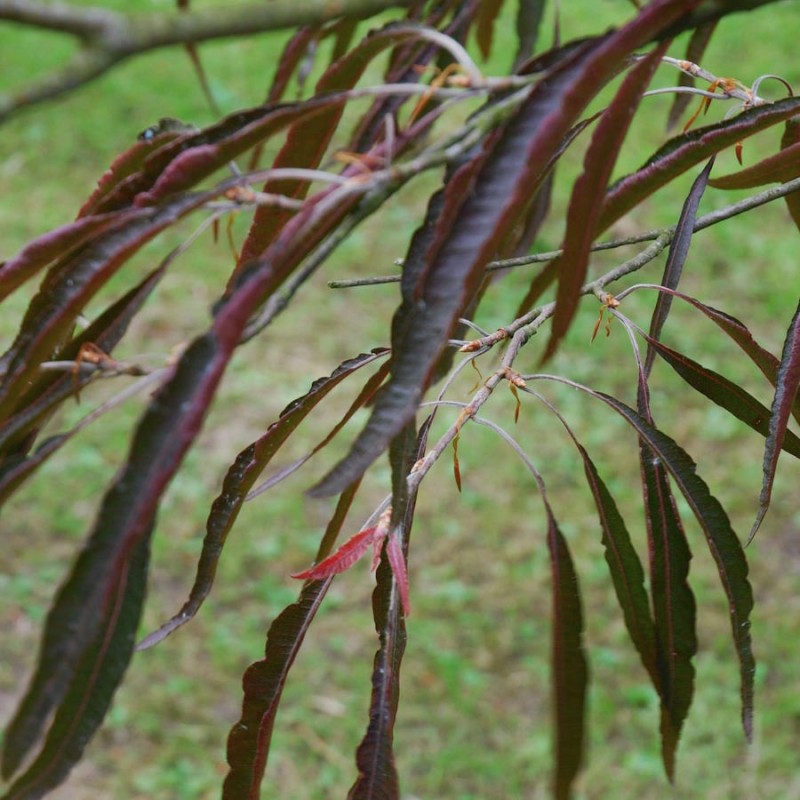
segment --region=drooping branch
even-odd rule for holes
[[[64,3],[45,3],[28,0],[0,0],[0,19],[42,29],[70,34],[80,39],[81,47],[71,60],[55,71],[15,92],[0,94],[0,123],[24,108],[61,96],[93,80],[124,60],[162,47],[236,37],[327,22],[345,16],[365,18],[389,9],[409,5],[409,0],[272,0],[268,2],[232,5],[224,4],[195,11],[176,10],[131,14],[110,11],[99,7],[77,7]]]

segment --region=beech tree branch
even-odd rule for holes
[[[93,80],[124,60],[163,47],[252,35],[268,31],[291,29],[298,26],[323,23],[345,16],[366,18],[393,7],[407,6],[411,0],[271,0],[267,2],[230,5],[223,3],[215,7],[194,11],[174,10],[135,14],[115,12],[99,7],[77,7],[63,2],[45,3],[34,0],[0,0],[0,19],[41,29],[69,34],[81,40],[81,48],[64,66],[16,92],[0,94],[0,124],[20,110],[63,95]]]

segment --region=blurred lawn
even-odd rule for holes
[[[413,604],[395,744],[405,798],[546,798],[549,779],[549,575],[541,503],[528,475],[488,430],[470,426],[462,434],[459,451],[465,491],[458,497],[445,459],[422,491],[411,556]],[[782,463],[772,513],[749,553],[757,603],[752,632],[759,662],[755,744],[746,747],[739,727],[738,682],[725,601],[700,531],[688,520],[700,620],[696,698],[680,747],[677,791],[667,786],[659,761],[657,704],[626,635],[612,592],[580,463],[555,421],[526,399],[516,434],[546,477],[555,510],[576,559],[584,595],[591,664],[590,759],[577,798],[800,798],[798,656],[800,546],[796,506],[797,464]],[[273,617],[296,596],[298,585],[287,576],[310,562],[330,510],[329,504],[305,501],[302,493],[346,445],[346,438],[280,489],[247,505],[224,553],[215,590],[196,621],[157,647],[136,657],[105,726],[89,748],[87,758],[54,798],[184,800],[217,797],[225,773],[224,740],[240,709],[240,673],[263,652],[264,633]],[[386,342],[397,288],[385,287],[332,292],[326,279],[388,273],[419,218],[426,193],[415,187],[394,199],[379,219],[358,231],[326,270],[300,295],[296,309],[238,355],[200,442],[171,488],[160,517],[143,634],[177,610],[192,582],[207,509],[234,454],[263,431],[284,405],[347,356]],[[7,258],[30,238],[69,219],[112,158],[160,116],[172,115],[204,125],[212,120],[184,54],[157,52],[126,65],[67,99],[17,117],[0,130],[0,258]],[[89,525],[105,483],[124,458],[128,434],[142,408],[141,399],[100,423],[58,455],[4,511],[0,578],[0,627],[5,631],[0,669],[0,719],[8,719],[33,667],[38,635],[50,600]],[[370,612],[371,577],[361,564],[337,580],[293,670],[276,728],[265,797],[342,798],[354,777],[353,753],[365,728],[372,657],[377,644]],[[765,345],[778,351],[796,300],[797,233],[778,204],[698,235],[682,288],[744,320]],[[760,442],[658,367],[655,418],[690,451],[739,530],[746,532],[755,511],[760,481]],[[226,245],[205,239],[178,262],[118,353],[121,358],[158,359],[202,327],[231,259]],[[759,74],[776,72],[800,87],[796,1],[723,22],[703,66],[749,84]],[[596,460],[645,553],[634,439],[622,423],[587,398],[547,387]],[[598,307],[588,300],[563,352],[549,369],[631,400],[635,371],[623,331],[587,344]],[[281,37],[263,36],[201,49],[224,112],[258,103],[268,88]],[[770,392],[711,323],[677,303],[666,333],[667,342],[748,385],[767,404]],[[58,38],[0,27],[4,85],[14,86],[61,60],[69,50]],[[564,2],[563,37],[598,32],[631,7],[623,0]],[[669,98],[646,100],[620,171],[634,168],[661,141]],[[620,224],[625,233],[674,222],[691,174]],[[491,329],[507,322],[530,276],[521,270],[500,283],[480,314],[480,323]],[[563,229],[559,219],[582,156],[578,150],[560,170],[554,214],[536,249],[557,248]],[[325,403],[325,418],[310,422],[305,439],[287,448],[282,464],[303,453],[349,403],[346,387]],[[118,277],[117,288],[161,258],[191,227],[160,238]],[[389,472],[381,463],[373,471],[351,520],[355,528],[386,490]],[[485,412],[504,427],[513,427],[513,398],[500,391]],[[99,386],[61,416],[61,426],[76,420],[109,390]],[[626,313],[645,325],[654,298],[641,293],[626,301]],[[534,371],[540,350],[534,341],[518,361],[520,371]],[[709,190],[702,211],[728,204],[732,196]],[[171,6],[170,1],[118,0],[116,8]],[[3,350],[15,326],[8,311],[0,321]],[[500,42],[495,63],[500,72],[513,45]],[[467,376],[452,397],[465,400],[475,375]],[[597,259],[597,271],[624,257],[618,252]],[[719,173],[734,169],[733,154],[723,154]],[[662,260],[641,277],[658,280]],[[753,164],[759,145],[748,145],[744,158]],[[661,85],[673,84],[676,76],[664,67]],[[778,137],[774,132],[762,140],[765,153]],[[512,36],[508,17],[497,36]]]

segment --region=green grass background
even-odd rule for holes
[[[413,604],[395,743],[404,799],[546,798],[550,778],[549,573],[542,508],[535,486],[512,452],[485,429],[470,426],[460,436],[463,494],[456,493],[447,456],[424,484],[414,529],[410,567]],[[737,672],[724,597],[700,531],[686,515],[700,616],[696,698],[680,746],[676,788],[667,785],[660,765],[657,702],[625,633],[605,566],[595,512],[587,498],[581,465],[554,419],[526,397],[516,435],[545,476],[556,514],[574,553],[583,590],[592,681],[589,710],[590,757],[576,798],[800,798],[800,698],[797,464],[781,463],[772,512],[748,554],[756,597],[753,633],[758,662],[755,742],[748,748],[740,731]],[[261,655],[268,623],[298,592],[289,575],[309,564],[332,506],[303,499],[303,490],[325,472],[366,418],[359,414],[341,441],[281,487],[247,505],[223,555],[215,589],[196,620],[154,649],[136,656],[107,721],[57,798],[188,800],[216,797],[225,772],[226,732],[239,716],[241,672]],[[263,431],[284,405],[347,356],[386,342],[396,286],[332,292],[324,284],[330,278],[387,273],[405,248],[437,176],[428,176],[396,197],[380,216],[358,231],[298,299],[297,307],[237,356],[199,442],[171,487],[160,515],[143,635],[176,611],[191,585],[208,507],[234,454]],[[32,237],[69,220],[112,158],[162,115],[208,124],[212,120],[185,55],[162,50],[131,62],[67,98],[20,115],[0,129],[0,258],[7,258]],[[34,666],[38,637],[49,602],[90,525],[105,484],[124,459],[128,436],[143,406],[140,398],[88,430],[59,454],[3,511],[0,556],[0,720],[8,720]],[[366,726],[372,657],[377,644],[369,604],[373,577],[360,564],[336,581],[290,677],[276,727],[264,798],[343,798],[355,775],[353,754]],[[744,320],[764,344],[777,353],[796,303],[798,236],[783,206],[777,204],[699,235],[693,245],[682,288]],[[653,411],[661,426],[688,448],[739,531],[748,531],[760,487],[761,442],[658,366]],[[231,261],[229,250],[206,237],[177,262],[117,355],[155,363],[203,327]],[[800,87],[800,65],[795,59],[799,3],[785,2],[722,23],[703,65],[717,74],[749,82],[762,73],[778,73]],[[571,391],[545,387],[591,451],[645,553],[635,439],[612,413]],[[588,346],[598,306],[590,299],[551,370],[632,400],[635,368],[621,327]],[[215,93],[225,112],[258,103],[266,93],[283,36],[261,36],[201,48]],[[709,321],[677,303],[665,334],[667,342],[743,383],[768,404],[769,390]],[[71,49],[61,38],[0,25],[3,88],[15,87],[61,62]],[[574,0],[563,3],[563,38],[595,33],[631,12],[624,0]],[[618,173],[637,166],[661,141],[669,99],[645,100]],[[688,175],[619,223],[617,234],[673,223],[693,175]],[[495,287],[479,316],[490,329],[507,323],[530,275],[520,270]],[[582,156],[579,146],[560,169],[553,213],[535,248],[552,249],[561,243],[563,211]],[[154,265],[191,230],[191,223],[148,246],[114,281],[113,293]],[[349,403],[351,388],[335,393],[280,463],[303,454]],[[377,464],[352,515],[353,532],[387,490],[388,469]],[[498,24],[498,46],[487,70],[502,74],[514,45],[510,13]],[[60,428],[75,421],[110,391],[99,385],[58,417]],[[513,398],[500,389],[485,414],[513,429]],[[22,291],[0,318],[4,350],[26,300]],[[654,297],[642,293],[625,302],[625,312],[645,326]],[[774,132],[745,147],[746,164],[771,151],[778,135]],[[520,371],[534,371],[542,342],[533,341],[517,362]],[[109,8],[170,8],[167,0],[117,0]],[[719,208],[733,197],[709,190],[701,210]],[[632,253],[621,251],[596,258],[596,274]],[[466,401],[475,375],[466,375],[451,397]],[[640,278],[657,281],[664,261],[659,259]],[[733,154],[722,155],[718,173],[734,169]],[[657,80],[669,86],[676,78],[665,66]],[[240,240],[248,221],[239,218],[234,228]]]

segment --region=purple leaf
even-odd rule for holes
[[[800,144],[800,122],[795,118],[791,118],[786,121],[785,126],[784,133],[781,140],[781,150],[791,149]],[[788,209],[796,226],[800,231],[800,193],[794,192],[786,195],[785,200]]]
[[[652,449],[642,440],[640,455],[645,513],[651,557],[651,593],[653,600],[656,640],[656,655],[660,678],[662,755],[666,773],[671,783],[674,779],[675,755],[682,725],[690,708],[694,687],[694,668],[691,661],[697,651],[696,624],[696,604],[688,582],[689,566],[691,555],[665,470]]]
[[[672,290],[677,288],[688,253],[699,204],[705,190],[716,157],[712,157],[692,185],[689,194],[684,202],[671,245],[661,282],[662,286]],[[649,338],[658,340],[671,308],[672,296],[668,293],[662,292],[658,296],[651,320]],[[645,376],[649,376],[655,356],[654,352],[649,346],[644,365]]]
[[[759,511],[748,538],[748,544],[757,532],[769,508],[777,463],[786,434],[789,417],[800,385],[800,303],[787,331],[777,376],[776,389],[769,424],[769,433],[766,440],[763,467],[763,480],[759,503]]]
[[[36,295],[32,300],[15,341],[6,355],[8,367],[0,387],[0,416],[5,416],[15,404],[42,361],[64,344],[77,317],[101,288],[131,256],[160,232],[214,197],[217,192],[213,190],[176,199],[158,208],[146,209],[130,218],[123,227],[112,229],[88,242],[55,264],[50,270]]]
[[[687,9],[687,3],[676,0],[657,0],[626,26],[609,35],[585,42],[561,61],[535,87],[511,120],[486,139],[482,151],[450,173],[442,196],[435,196],[428,208],[428,220],[436,213],[435,239],[426,252],[423,266],[413,265],[410,253],[405,266],[418,275],[412,298],[399,311],[394,323],[392,378],[377,399],[373,413],[348,454],[310,493],[314,496],[335,495],[356,478],[386,449],[390,440],[413,415],[458,318],[478,290],[486,263],[493,257],[544,180],[553,155],[588,103],[610,78],[630,52],[654,36]]]
[[[319,165],[338,126],[344,111],[345,97],[330,106],[312,117],[298,120],[289,130],[286,142],[273,163],[273,167],[299,167],[314,168]],[[317,96],[328,95],[352,88],[375,57],[388,48],[415,35],[407,29],[395,30],[390,25],[382,30],[373,32],[356,47],[328,68],[317,84],[315,91]],[[238,268],[261,255],[293,215],[294,211],[262,207],[256,209],[248,236],[243,244]],[[295,199],[302,199],[308,191],[308,182],[289,180],[266,181],[263,192],[282,194]]]
[[[607,193],[602,215],[596,233],[600,233],[654,192],[693,166],[752,135],[771,126],[785,121],[800,112],[800,97],[784,99],[750,109],[731,119],[712,125],[695,129],[672,139],[659,149],[640,169],[616,182]]]
[[[779,361],[774,355],[759,345],[753,338],[748,328],[739,320],[719,310],[707,305],[688,295],[661,287],[640,287],[644,288],[654,288],[662,292],[668,293],[685,301],[701,312],[711,320],[738,345],[774,387],[777,383],[777,376]],[[795,398],[792,414],[800,422],[800,398]]]
[[[142,641],[136,649],[143,650],[156,644],[195,616],[212,588],[223,547],[246,498],[259,476],[302,421],[328,393],[357,370],[375,361],[385,354],[386,350],[379,348],[344,362],[329,376],[315,381],[308,392],[288,405],[264,435],[240,452],[226,474],[221,492],[212,505],[206,525],[206,532],[194,582],[188,598],[178,613]],[[341,427],[374,393],[388,370],[385,365],[368,383],[334,430],[316,449],[324,446]]]
[[[19,399],[11,415],[0,424],[0,452],[7,453],[17,447],[21,439],[29,434],[34,426],[41,425],[49,413],[62,401],[71,395],[89,379],[76,379],[71,373],[43,375]],[[124,335],[132,319],[138,312],[166,271],[163,266],[153,271],[139,284],[114,303],[99,316],[58,355],[61,360],[72,360],[77,358],[83,343],[94,343],[105,353],[110,354]]]
[[[660,693],[661,679],[656,665],[655,630],[644,585],[644,574],[640,560],[631,542],[627,528],[614,500],[585,449],[574,439],[584,463],[585,474],[594,498],[600,520],[605,557],[629,635],[656,690]]]
[[[770,410],[740,386],[712,370],[706,368],[692,359],[648,337],[649,345],[691,386],[766,438],[769,434]],[[787,428],[782,445],[782,449],[800,458],[800,439]]]
[[[582,642],[583,624],[580,596],[577,578],[566,541],[560,531],[550,508],[546,503],[548,526],[547,540],[552,572],[552,650],[553,716],[555,720],[555,750],[556,762],[553,795],[558,800],[568,800],[573,782],[580,768],[584,756],[585,710],[588,669]]]
[[[709,185],[715,188],[724,190],[753,188],[774,182],[785,182],[800,176],[800,142],[796,142],[775,154],[766,158],[751,166],[731,174],[718,177],[709,181]]]
[[[71,252],[112,229],[121,230],[135,218],[144,216],[146,212],[138,210],[130,210],[125,212],[117,212],[89,217],[84,217],[39,236],[25,246],[19,253],[4,264],[0,270],[0,300],[10,295],[13,291],[43,268],[57,258],[63,258]]]
[[[15,772],[39,736],[43,722],[56,703],[60,702],[40,753],[4,796],[8,800],[36,800],[61,783],[81,756],[87,743],[101,723],[132,656],[135,632],[138,625],[144,600],[149,556],[149,539],[142,537],[109,583],[94,633],[70,669],[64,670],[62,662],[48,660],[47,639],[41,656],[47,672],[54,680],[42,680],[39,672],[6,731],[3,750],[2,775],[7,778]],[[59,622],[61,609],[57,603],[48,614],[48,625]],[[68,627],[62,634],[70,635]]]
[[[264,659],[251,665],[244,674],[243,681],[244,696],[240,720],[233,726],[228,737],[227,758],[230,769],[223,786],[222,800],[256,800],[260,795],[260,785],[266,769],[274,723],[285,682],[306,634],[332,582],[332,577],[322,581],[310,581],[305,584],[297,602],[287,607],[274,621],[268,631]],[[329,554],[340,531],[358,487],[355,483],[341,496],[317,554],[317,560],[322,559]]]
[[[748,580],[748,566],[741,543],[732,528],[726,512],[696,472],[696,465],[685,451],[673,440],[648,422],[634,410],[615,398],[563,378],[552,376],[541,376],[577,388],[604,402],[626,419],[664,467],[669,471],[701,526],[727,596],[734,644],[740,664],[743,727],[748,740],[752,738],[753,683],[755,664],[752,652],[750,632],[750,615],[753,605],[752,589]]]
[[[515,70],[531,57],[535,50],[540,26],[545,6],[545,0],[520,0],[516,20],[516,31],[519,44],[514,63]]]
[[[397,539],[391,546],[401,551],[389,556],[387,542],[376,576],[377,583],[372,599],[374,621],[381,645],[375,656],[372,677],[372,691],[367,730],[356,752],[356,759],[359,775],[348,794],[348,800],[395,800],[399,798],[399,786],[393,751],[393,733],[399,698],[399,673],[407,639],[405,621],[402,611],[402,588],[392,567],[392,560],[406,561],[417,492],[408,492],[407,477],[415,462],[424,455],[429,426],[426,422],[417,437],[412,424],[406,425],[392,441],[390,452],[393,488],[391,521],[388,539]]]
[[[602,207],[603,197],[631,122],[645,91],[669,44],[667,40],[629,71],[613,99],[600,118],[584,158],[583,171],[574,184],[567,213],[562,255],[551,268],[558,272],[559,280],[550,336],[542,358],[543,362],[551,358],[568,329],[577,309],[588,268],[594,234]]]

